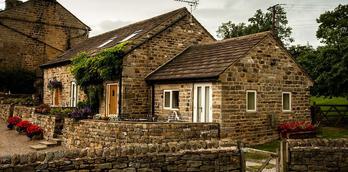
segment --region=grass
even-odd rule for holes
[[[318,136],[324,138],[332,139],[343,138],[348,138],[348,128],[344,128],[330,127],[323,127],[319,129],[319,133]]]
[[[310,98],[311,105],[313,105],[314,101],[317,104],[339,104],[348,105],[348,99],[343,97],[331,97],[333,98],[325,97],[314,97],[314,96]]]
[[[268,158],[269,156],[269,155],[258,153],[253,153],[247,152],[245,153],[245,157],[246,159],[259,160],[263,160]]]
[[[280,147],[280,141],[278,140],[277,140],[267,143],[261,145],[253,146],[253,148],[266,151],[272,152],[276,152],[276,149]]]

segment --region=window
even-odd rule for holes
[[[256,112],[256,108],[257,104],[256,95],[257,94],[256,91],[253,91],[249,90],[248,92],[247,90],[246,98],[247,102],[246,100],[246,108],[247,112]]]
[[[289,92],[283,92],[282,95],[282,107],[283,111],[286,111],[284,112],[289,111],[287,112],[291,111],[291,93]]]
[[[128,41],[130,39],[134,37],[139,34],[142,30],[138,30],[136,31],[122,40],[120,42]]]
[[[179,91],[168,90],[164,90],[164,109],[178,109],[179,107]]]
[[[77,93],[77,85],[75,81],[71,82],[70,98],[70,107],[76,107],[77,105],[78,98]]]
[[[113,41],[117,38],[119,37],[116,36],[108,40],[99,46],[97,47],[100,48],[101,48],[105,46]]]

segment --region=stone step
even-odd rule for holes
[[[39,142],[40,144],[48,146],[56,146],[57,144],[57,142],[55,141],[50,140],[48,141],[43,141]]]
[[[54,138],[50,140],[52,140],[52,141],[57,143],[57,145],[61,145],[61,144],[63,140],[59,138]]]
[[[35,145],[31,145],[30,148],[36,150],[43,150],[48,148],[47,145],[39,144]]]

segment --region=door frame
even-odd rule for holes
[[[193,89],[193,104],[193,116],[192,121],[198,123],[204,123],[213,122],[213,103],[212,99],[213,95],[212,87],[212,83],[197,83],[199,84],[194,84]],[[203,101],[203,99],[205,100],[205,87],[209,86],[210,97],[209,98],[210,105],[209,110],[209,119],[206,121],[202,121],[202,118],[201,121],[197,121],[197,87],[199,87],[204,88],[204,91],[201,92],[202,98],[201,100]],[[201,109],[205,109],[205,103],[202,103],[203,108]],[[206,115],[204,110],[203,112],[204,116]]]
[[[119,103],[119,84],[117,83],[110,83],[106,84],[106,105],[105,103],[106,110],[106,114],[104,115],[108,116],[110,115],[109,112],[109,108],[110,94],[109,96],[110,90],[110,86],[116,85],[117,87],[116,98],[117,96],[117,100],[116,104],[117,103],[116,113],[118,116],[119,112],[119,107],[118,109]]]

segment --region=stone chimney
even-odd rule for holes
[[[22,1],[18,0],[5,0],[5,10],[7,10],[19,5],[23,3]]]

